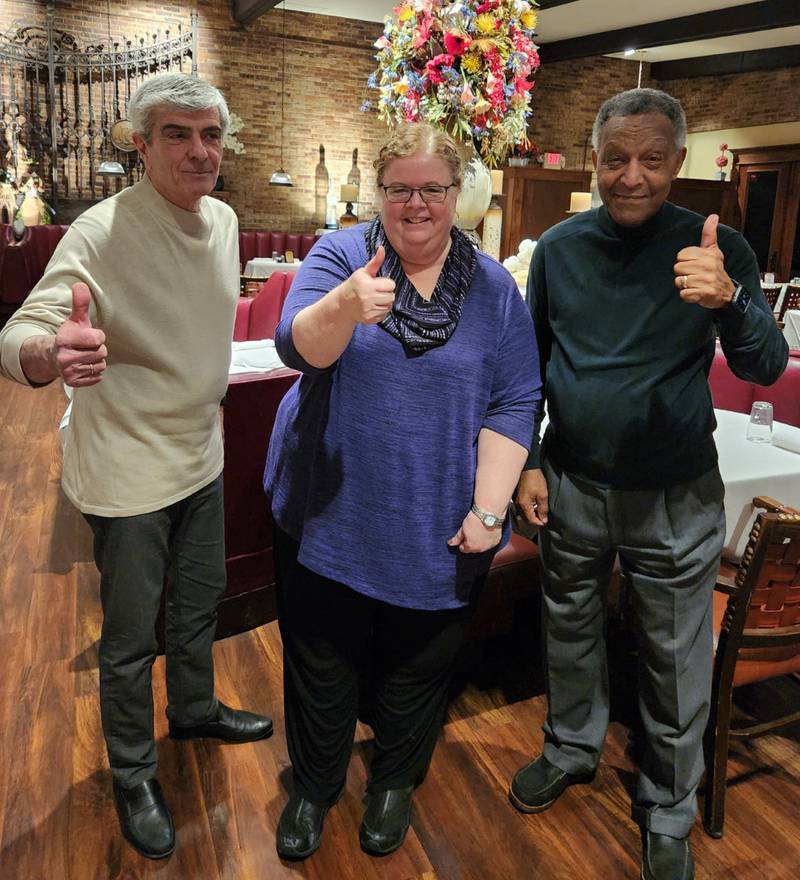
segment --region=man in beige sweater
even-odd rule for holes
[[[212,651],[217,603],[225,588],[222,488],[223,451],[218,412],[226,388],[238,283],[238,229],[235,214],[223,203],[206,197],[216,183],[229,111],[219,90],[184,74],[166,74],[149,79],[131,98],[128,109],[136,145],[148,173],[140,182],[90,209],[74,222],[58,246],[39,284],[0,334],[0,375],[24,384],[42,385],[59,378],[74,389],[73,410],[65,441],[61,486],[92,527],[104,617],[99,651],[101,712],[118,813],[125,838],[142,854],[153,859],[169,855],[174,847],[174,827],[155,776],[158,761],[153,735],[151,668],[156,655],[155,623],[166,575],[171,586],[166,605],[166,654],[169,731],[173,738],[212,736],[231,742],[247,742],[271,735],[271,719],[225,706],[214,697]]]

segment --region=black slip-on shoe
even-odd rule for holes
[[[281,858],[289,860],[298,860],[306,858],[315,852],[320,846],[325,816],[328,810],[328,806],[318,805],[293,793],[284,809],[278,823],[276,838],[276,849]]]
[[[582,774],[570,774],[551,764],[543,754],[516,773],[510,786],[509,797],[513,805],[519,810],[526,813],[537,813],[548,809],[570,785],[587,783],[593,780],[594,772]]]
[[[183,727],[169,722],[169,737],[179,740],[210,737],[217,738],[228,743],[245,743],[259,740],[269,737],[273,731],[273,721],[268,717],[242,710],[234,710],[219,702],[216,718],[201,724]]]
[[[415,786],[411,785],[403,788],[387,790],[369,795],[368,804],[359,829],[359,838],[362,848],[367,852],[374,855],[386,855],[398,849],[404,841],[410,823],[411,813],[411,802]]]
[[[173,852],[175,844],[175,835],[173,821],[157,780],[152,778],[129,789],[124,788],[115,781],[113,785],[114,800],[123,835],[133,848],[142,855],[151,859],[159,859],[167,857]]]
[[[641,876],[643,880],[694,880],[695,875],[693,854],[689,837],[679,838],[643,829],[642,838],[643,853]]]

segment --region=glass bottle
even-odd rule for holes
[[[324,145],[320,144],[319,149],[319,161],[315,170],[315,205],[314,220],[318,228],[323,226],[326,221],[327,196],[329,189],[329,173],[325,164],[325,150]]]

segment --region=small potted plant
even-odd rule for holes
[[[508,161],[509,166],[516,167],[526,166],[532,159],[535,161],[538,155],[538,149],[535,143],[527,139],[515,145]]]
[[[726,179],[726,172],[724,169],[728,166],[729,162],[728,158],[725,154],[728,149],[728,143],[722,143],[719,145],[720,155],[716,157],[715,162],[718,169],[715,175],[715,179],[723,181]]]

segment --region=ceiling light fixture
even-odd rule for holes
[[[285,44],[286,40],[285,5],[285,0],[283,4],[282,39],[282,66],[281,89],[281,118],[280,141],[280,166],[270,177],[269,184],[277,186],[293,186],[293,182],[289,173],[284,170],[283,153],[284,122],[285,92]]]

